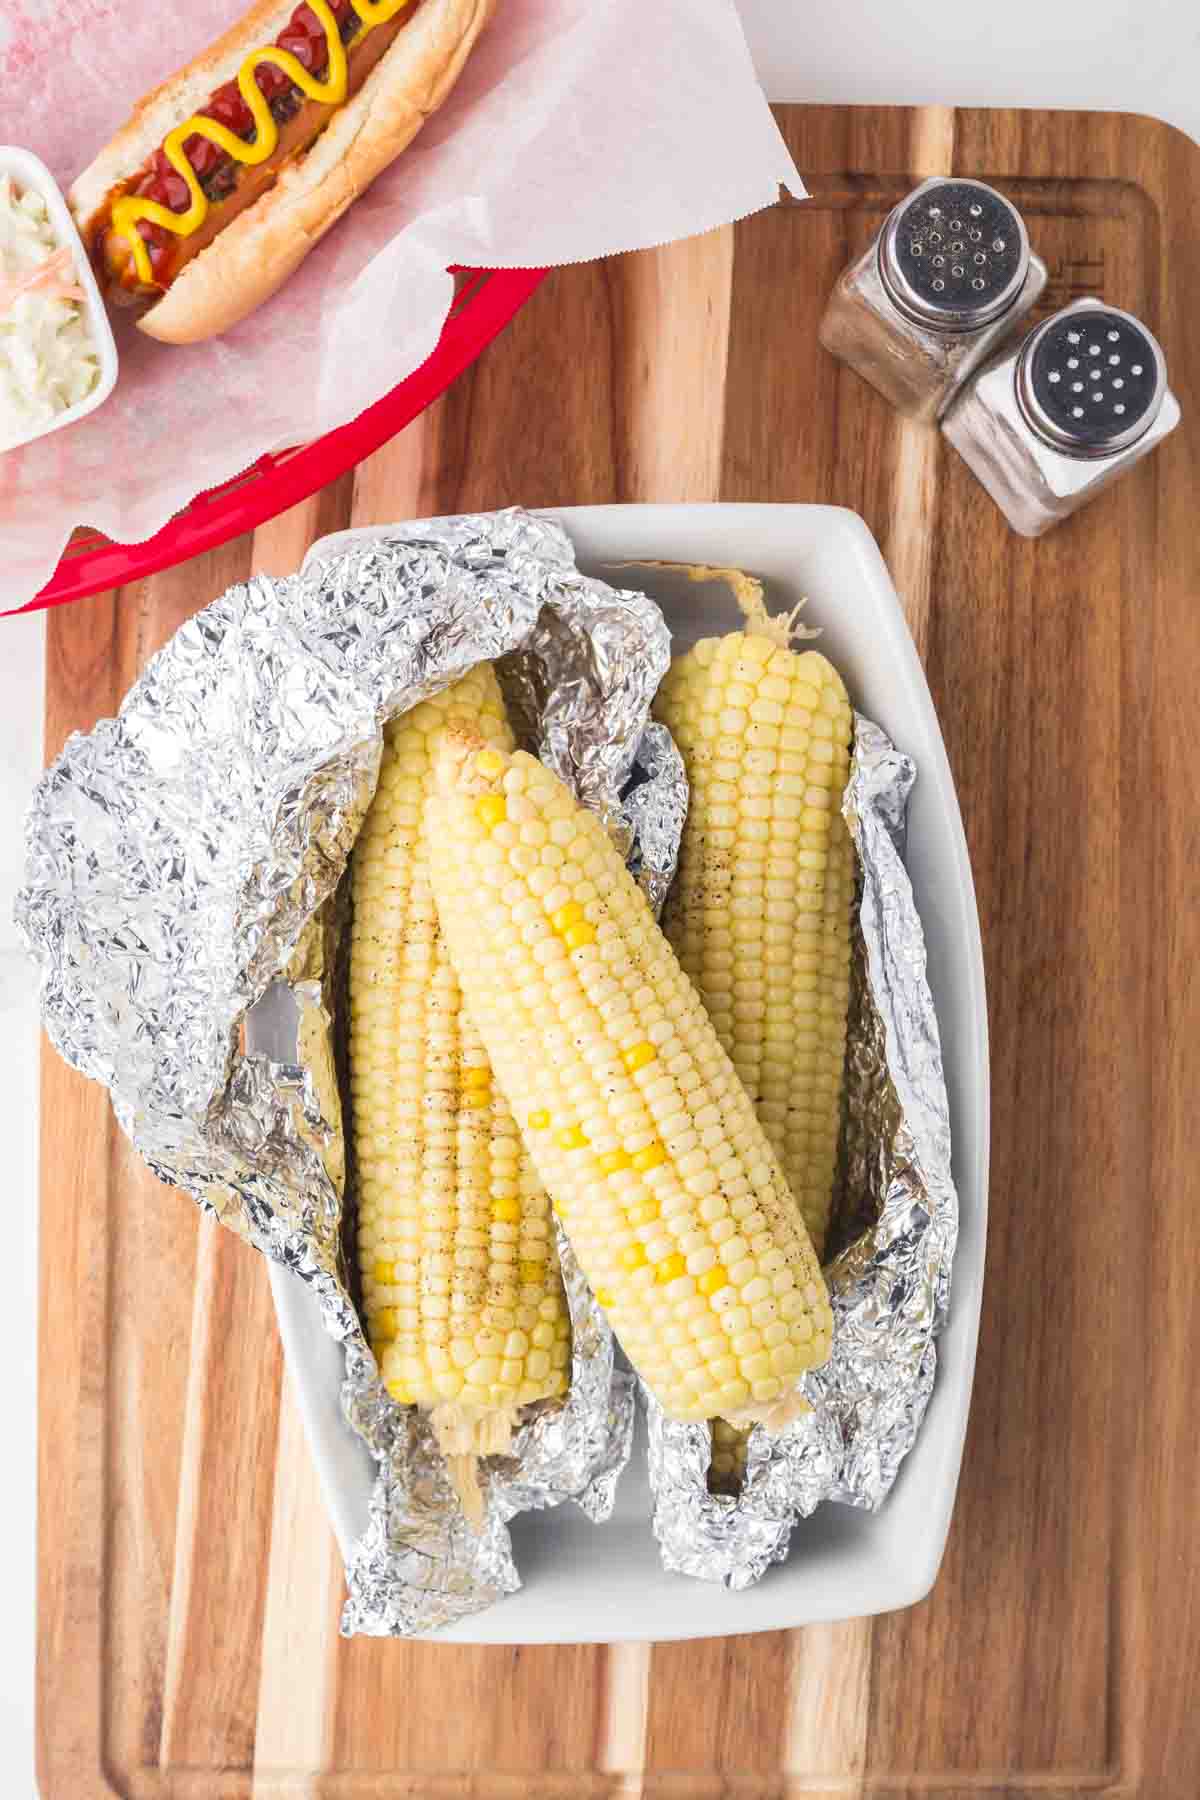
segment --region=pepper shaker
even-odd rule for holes
[[[1157,446],[1180,423],[1180,406],[1168,386],[1164,355],[1151,333],[1134,316],[1088,297],[1059,312],[1032,331],[1020,346],[997,358],[958,397],[941,428],[1019,534],[1035,538],[1076,511]]]
[[[941,415],[965,381],[1034,305],[1048,278],[1044,263],[1031,250],[1020,213],[1001,195],[981,181],[939,178],[928,179],[894,209],[865,253],[839,277],[823,318],[819,334],[824,347],[874,385],[899,412],[914,419],[933,420]]]

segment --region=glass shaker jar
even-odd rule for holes
[[[994,360],[959,396],[941,425],[945,434],[1020,535],[1036,537],[1083,506],[1162,441],[1181,422],[1180,406],[1168,386],[1164,355],[1151,333],[1134,316],[1088,297],[1059,312],[1031,332],[1020,346]]]
[[[1001,195],[982,182],[938,177],[926,181],[894,209],[865,253],[840,276],[826,309],[819,332],[823,346],[873,384],[900,413],[916,419],[934,420],[943,413],[962,384],[1034,305],[1048,278],[1044,263],[1032,252],[1020,213]]]

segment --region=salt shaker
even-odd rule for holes
[[[926,421],[939,417],[963,383],[1035,304],[1048,278],[1044,263],[1031,252],[1024,223],[1015,208],[991,187],[975,180],[932,178],[896,206],[867,250],[838,280],[821,323],[820,338],[826,348],[874,385],[901,414]]]
[[[1033,330],[1019,347],[997,357],[960,395],[943,421],[942,430],[1019,533],[1034,538],[1087,503],[1129,467],[1151,452],[1180,422],[1180,406],[1168,386],[1164,355],[1151,333],[1134,316],[1087,297],[1061,311]]]

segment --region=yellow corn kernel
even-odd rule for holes
[[[373,1280],[380,1285],[391,1285],[394,1281],[394,1264],[387,1260],[376,1260],[373,1266]]]
[[[509,1197],[502,1197],[491,1201],[491,1216],[496,1222],[517,1223],[521,1217],[521,1205],[517,1199]]]
[[[572,926],[584,920],[584,907],[577,902],[569,902],[552,913],[550,921],[556,931],[564,933]]]
[[[584,920],[567,928],[563,935],[564,941],[570,950],[575,950],[593,944],[596,939],[596,928],[589,922]]]
[[[480,823],[489,831],[507,819],[507,805],[505,797],[501,794],[489,794],[480,795],[476,803],[475,811]]]
[[[631,1166],[631,1157],[627,1152],[621,1149],[604,1153],[597,1157],[597,1167],[602,1175],[608,1175]]]
[[[623,1053],[622,1060],[626,1068],[632,1073],[646,1066],[657,1058],[657,1051],[649,1041],[644,1041],[635,1045],[630,1049]]]
[[[681,1253],[673,1253],[656,1265],[656,1280],[663,1284],[676,1279],[686,1273],[686,1259]]]
[[[559,1131],[556,1135],[555,1141],[560,1149],[567,1151],[585,1147],[590,1141],[578,1126],[572,1126]]]
[[[522,1260],[518,1265],[519,1280],[526,1285],[539,1283],[545,1278],[545,1264],[529,1260]]]
[[[697,1278],[697,1290],[706,1296],[710,1296],[730,1284],[728,1272],[721,1264],[717,1263]]]
[[[634,1153],[631,1159],[632,1167],[640,1173],[659,1167],[667,1161],[666,1151],[660,1142],[655,1141]]]
[[[531,1130],[544,1130],[550,1126],[550,1113],[542,1108],[528,1113],[527,1124]]]
[[[487,1067],[475,1066],[463,1068],[461,1077],[463,1086],[467,1089],[488,1089],[491,1084],[491,1072]]]
[[[376,1309],[371,1320],[371,1324],[375,1331],[384,1337],[394,1338],[397,1330],[396,1308],[385,1306]]]
[[[467,1088],[459,1094],[459,1103],[462,1108],[468,1111],[478,1111],[488,1108],[491,1104],[491,1096],[488,1090],[478,1088]]]
[[[602,1288],[597,1288],[595,1292],[595,1299],[601,1307],[607,1309],[613,1306],[615,1297],[610,1289]]]
[[[503,758],[494,750],[488,749],[478,753],[475,760],[475,766],[478,773],[487,779],[491,779],[503,772]]]
[[[399,1381],[391,1380],[385,1384],[389,1395],[399,1404],[407,1406],[414,1403],[414,1394],[410,1387],[405,1383]]]
[[[623,1267],[631,1271],[643,1266],[647,1260],[645,1252],[641,1244],[635,1244],[626,1245],[621,1251],[619,1259]]]

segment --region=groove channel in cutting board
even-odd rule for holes
[[[43,1054],[39,1758],[44,1800],[111,1794],[179,1800],[637,1796],[704,1797],[1112,1794],[1190,1800],[1200,1788],[1200,1724],[1190,1690],[1200,1658],[1200,1590],[1191,1523],[1200,1473],[1189,1373],[1200,1353],[1200,1196],[1189,1130],[1198,1041],[1197,922],[1182,898],[1200,861],[1191,739],[1200,674],[1200,455],[1188,397],[1200,391],[1199,242],[1200,151],[1152,121],[1086,115],[780,108],[780,121],[815,194],[689,244],[556,273],[476,367],[418,424],[337,486],[238,544],[132,589],[65,608],[48,617],[47,752],[115,706],[135,672],[182,619],[248,570],[290,570],[313,539],[340,526],[476,507],[639,500],[827,500],[860,510],[885,549],[928,668],[957,780],[974,863],[988,964],[994,1095],[991,1239],[976,1391],[956,1516],[942,1573],[929,1601],[892,1619],[661,1647],[499,1649],[341,1641],[340,1574],[286,1380],[262,1267],[139,1168],[95,1089]],[[1050,304],[1090,291],[1143,314],[1165,343],[1186,421],[1170,445],[1078,519],[1035,546],[1013,538],[962,467],[816,348],[816,319],[834,276],[916,178],[945,169],[995,180],[1020,206],[1051,272]]]

